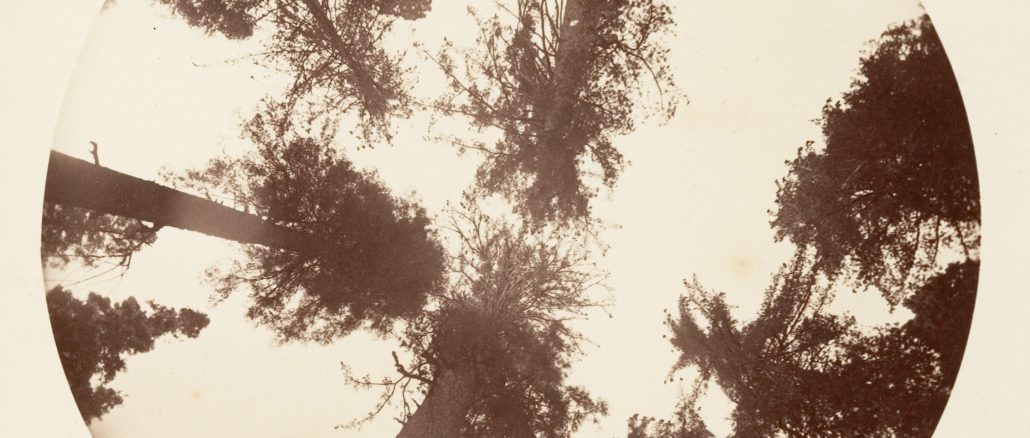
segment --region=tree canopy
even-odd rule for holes
[[[461,147],[483,152],[486,157],[477,174],[476,185],[483,193],[500,194],[512,201],[517,212],[537,223],[589,219],[589,200],[597,191],[584,182],[584,175],[597,176],[603,185],[612,188],[625,163],[622,155],[613,143],[613,137],[633,131],[640,108],[656,108],[666,117],[671,117],[677,104],[672,77],[666,61],[668,49],[662,46],[661,38],[673,25],[669,6],[654,0],[557,1],[519,0],[513,8],[487,19],[478,18],[481,30],[474,49],[458,49],[451,45],[443,49],[436,60],[450,79],[451,92],[439,99],[436,106],[444,111],[469,117],[476,128],[500,130],[501,138],[494,145],[457,137],[449,138]],[[646,84],[653,82],[659,94],[667,92],[657,105],[641,98]]]
[[[357,171],[343,155],[332,148],[333,130],[328,128],[302,131],[280,112],[284,107],[274,104],[247,123],[245,130],[255,149],[240,158],[225,156],[213,159],[202,169],[189,171],[172,179],[184,186],[225,193],[268,222],[318,237],[318,241],[299,251],[245,244],[246,258],[225,272],[211,272],[221,295],[226,297],[240,286],[248,286],[253,301],[246,316],[274,330],[281,340],[310,340],[327,343],[366,324],[372,330],[387,334],[398,317],[411,317],[421,311],[427,296],[443,285],[445,257],[423,209],[414,202],[393,196],[374,173]]]
[[[294,81],[281,99],[292,106],[302,102],[315,105],[315,113],[354,113],[360,118],[356,133],[370,146],[378,140],[391,140],[391,119],[410,115],[412,100],[408,93],[410,87],[399,55],[388,53],[382,46],[383,38],[397,18],[412,20],[424,17],[431,5],[429,0],[156,0],[166,5],[190,24],[210,33],[220,33],[229,38],[238,39],[250,37],[259,26],[266,25],[270,33],[264,51],[257,56],[289,73]]]
[[[565,383],[567,372],[577,354],[581,336],[571,328],[568,321],[583,316],[588,309],[599,304],[589,294],[604,277],[588,264],[582,236],[561,232],[545,235],[531,233],[521,226],[488,216],[470,201],[463,209],[454,209],[447,230],[458,239],[460,249],[451,257],[451,281],[424,313],[409,321],[400,341],[411,361],[395,363],[399,376],[379,382],[357,380],[360,385],[385,387],[383,403],[398,395],[403,400],[405,425],[399,437],[448,436],[569,436],[585,421],[607,412],[606,403],[593,399],[585,389]],[[416,409],[411,403],[424,394]]]
[[[778,183],[777,204],[772,223],[778,239],[788,239],[798,247],[815,249],[816,269],[831,275],[842,272],[853,274],[858,283],[877,287],[893,305],[904,299],[904,291],[932,274],[938,253],[945,247],[959,248],[968,258],[977,246],[980,207],[978,181],[971,136],[958,85],[933,25],[927,16],[889,29],[860,62],[859,77],[841,99],[828,101],[823,109],[822,126],[826,149],[816,149],[810,142],[789,165],[789,174]]]
[[[129,298],[120,303],[111,303],[110,299],[90,293],[85,301],[77,299],[66,289],[55,287],[47,292],[47,304],[58,353],[73,395],[83,418],[87,423],[102,416],[124,401],[119,392],[106,386],[125,368],[125,356],[152,351],[156,339],[167,334],[177,337],[196,338],[209,321],[206,315],[187,308],[176,310],[148,301],[149,312],[144,311],[135,298]]]
[[[450,79],[451,92],[431,106],[448,114],[469,116],[478,129],[496,128],[503,132],[503,139],[491,147],[472,140],[454,137],[449,139],[487,154],[478,174],[476,183],[483,192],[501,194],[512,200],[520,213],[539,222],[589,219],[589,200],[598,191],[583,180],[585,176],[597,177],[604,186],[612,188],[625,162],[611,138],[632,131],[642,107],[671,118],[678,100],[661,39],[673,25],[669,7],[657,0],[606,0],[602,2],[518,0],[513,8],[497,3],[509,20],[498,15],[480,21],[481,32],[475,49],[458,50],[448,45],[436,60]],[[397,18],[412,20],[426,16],[431,0],[235,0],[227,1],[159,0],[193,26],[234,39],[250,37],[264,23],[272,33],[259,57],[288,71],[294,82],[280,99],[291,107],[304,103],[315,114],[354,112],[361,119],[356,128],[367,146],[391,137],[391,119],[410,115],[415,102],[408,93],[410,86],[399,55],[387,53],[382,47],[382,39]],[[660,99],[656,105],[643,98],[646,84],[653,83]],[[463,67],[454,62],[463,57]]]
[[[952,264],[903,302],[915,315],[909,322],[863,331],[852,317],[832,314],[825,309],[833,294],[811,269],[811,262],[797,259],[781,268],[765,297],[761,310],[754,320],[742,325],[732,317],[723,295],[703,288],[696,280],[687,283],[688,294],[681,298],[678,315],[668,317],[673,345],[682,352],[676,368],[697,367],[703,382],[713,379],[736,406],[733,416],[735,436],[930,436],[946,404],[964,349],[975,297],[979,262],[973,261]]]
[[[455,135],[446,139],[484,154],[472,191],[443,228],[456,239],[456,252],[447,255],[431,220],[415,201],[393,195],[373,172],[359,170],[333,146],[337,116],[354,113],[360,120],[355,129],[366,145],[390,139],[393,119],[410,115],[414,104],[400,56],[383,49],[383,38],[397,19],[419,19],[428,13],[431,0],[158,0],[195,27],[238,40],[268,30],[263,59],[291,74],[291,86],[242,127],[253,149],[239,157],[222,156],[172,179],[182,187],[224,193],[261,221],[312,238],[289,248],[244,244],[245,256],[226,271],[210,271],[221,298],[245,288],[252,299],[246,315],[285,341],[331,342],[360,329],[397,337],[404,352],[392,355],[396,376],[379,381],[352,377],[352,384],[385,390],[369,419],[399,396],[402,405],[400,437],[457,436],[572,436],[585,422],[607,414],[607,404],[566,380],[584,339],[570,323],[600,304],[591,293],[605,278],[590,262],[586,230],[565,225],[591,221],[590,200],[603,187],[613,188],[626,163],[614,139],[633,131],[644,113],[672,117],[677,100],[662,38],[673,25],[670,8],[658,0],[521,0],[480,22],[475,48],[444,47],[434,59],[448,78],[449,91],[429,105],[446,115],[467,117],[480,134],[500,134],[494,144]],[[821,122],[825,148],[809,141],[788,164],[788,175],[779,181],[772,224],[777,240],[790,240],[798,251],[773,277],[756,317],[738,322],[723,294],[706,288],[695,278],[666,321],[680,355],[673,371],[693,367],[701,375],[672,420],[635,416],[628,421],[629,437],[712,437],[699,412],[698,399],[713,381],[734,403],[734,436],[925,436],[932,433],[955,381],[971,320],[979,268],[979,191],[971,139],[959,90],[932,24],[925,18],[889,29],[860,62],[859,77],[841,98],[825,103]],[[98,418],[123,400],[108,384],[125,366],[123,356],[152,350],[156,338],[168,333],[195,338],[208,321],[203,314],[151,304],[149,316],[133,298],[117,304],[92,293],[84,302],[59,287],[48,292],[48,303],[62,362],[84,419]],[[57,267],[79,256],[89,265],[108,255],[127,266],[133,252],[154,241],[156,230],[140,221],[63,205],[46,205],[42,253]],[[908,322],[871,328],[827,309],[847,276],[855,287],[873,287],[915,315]],[[491,195],[506,197],[521,218],[501,221],[482,212],[475,199]],[[937,255],[952,250],[963,258],[944,267]]]
[[[190,25],[201,28],[210,33],[219,33],[229,38],[238,39],[250,37],[262,20],[267,19],[276,8],[290,5],[291,1],[259,0],[155,0],[169,7],[178,15],[184,18]],[[430,8],[430,0],[347,0],[339,3],[355,7],[361,7],[379,14],[393,16],[411,20],[424,17]],[[332,8],[337,9],[335,3]]]
[[[746,324],[735,319],[723,294],[704,288],[696,279],[686,282],[687,294],[680,299],[678,313],[667,318],[672,333],[671,342],[681,355],[673,370],[690,367],[700,372],[694,394],[680,402],[678,419],[671,421],[634,417],[630,422],[630,436],[679,436],[705,428],[697,413],[697,395],[713,380],[736,405],[733,415],[734,436],[930,436],[940,418],[957,375],[972,318],[979,268],[979,192],[971,139],[957,84],[929,18],[924,17],[889,29],[861,61],[860,77],[839,101],[828,101],[822,112],[826,149],[816,149],[810,141],[788,165],[788,175],[778,183],[777,204],[772,225],[778,240],[788,239],[797,246],[795,256],[775,274],[757,315]],[[892,307],[901,304],[914,314],[908,322],[872,327],[859,326],[853,316],[828,311],[835,294],[845,289],[841,274],[856,288],[878,287]],[[942,262],[937,253],[947,251],[957,253],[959,262]]]

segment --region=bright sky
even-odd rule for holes
[[[663,336],[663,309],[674,309],[684,279],[696,274],[705,286],[724,291],[745,320],[756,311],[773,270],[790,256],[790,246],[773,243],[767,210],[773,206],[776,179],[786,173],[784,163],[806,139],[819,140],[819,130],[809,121],[818,117],[823,101],[846,90],[866,41],[878,36],[889,25],[923,13],[917,3],[892,0],[837,2],[816,0],[771,4],[755,2],[747,9],[716,1],[675,1],[677,35],[671,42],[674,73],[689,101],[667,125],[648,124],[616,142],[630,163],[613,192],[594,207],[597,217],[621,227],[603,235],[611,250],[600,262],[611,274],[613,319],[601,314],[579,325],[591,342],[570,378],[610,404],[610,415],[595,425],[585,425],[577,436],[625,436],[626,419],[634,413],[668,418],[691,373],[679,384],[662,384],[676,356]],[[392,436],[400,427],[387,412],[361,430],[334,430],[371,409],[379,394],[355,391],[345,384],[339,363],[346,362],[358,374],[384,375],[392,370],[391,343],[359,333],[328,347],[276,344],[269,332],[244,320],[245,293],[212,307],[211,288],[200,281],[204,269],[235,257],[230,245],[217,239],[166,227],[154,246],[139,252],[124,279],[103,277],[72,287],[81,296],[92,290],[118,301],[130,296],[208,312],[212,322],[197,340],[162,340],[153,352],[132,357],[112,386],[126,394],[126,401],[90,428],[97,437],[307,437]],[[53,147],[87,159],[90,139],[99,143],[101,164],[142,178],[157,179],[158,169],[195,167],[221,151],[245,147],[238,137],[240,121],[252,114],[259,99],[281,84],[281,78],[246,61],[227,62],[258,50],[259,44],[206,36],[147,1],[120,0],[98,17],[68,92]],[[427,142],[425,116],[402,124],[394,146],[360,150],[342,141],[340,145],[359,166],[376,169],[386,183],[400,193],[416,192],[430,212],[437,212],[469,185],[479,157],[472,153],[460,158],[450,146]],[[390,45],[401,49],[414,39],[433,48],[446,36],[460,45],[472,42],[473,22],[465,13],[468,2],[437,0],[429,17],[397,30]],[[867,325],[889,320],[881,298],[875,294],[842,295],[837,308],[852,310]],[[728,434],[731,405],[714,389],[702,404],[702,414],[717,435]],[[431,97],[442,88],[439,74],[424,65],[415,94]],[[77,280],[90,275],[81,271],[51,273],[49,280]],[[462,133],[467,127],[449,122],[436,127]],[[418,67],[422,59],[411,49],[409,59]]]

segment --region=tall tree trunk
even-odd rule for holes
[[[429,391],[421,405],[406,421],[397,438],[432,438],[455,437],[460,436],[461,428],[475,395],[475,374],[471,364],[456,368],[444,370],[431,386]]]
[[[577,158],[586,148],[588,140],[582,131],[574,126],[579,96],[587,85],[589,68],[594,61],[596,49],[596,30],[601,14],[609,2],[603,1],[596,5],[587,5],[585,0],[567,0],[564,4],[552,75],[553,89],[543,91],[542,101],[547,102],[544,116],[544,130],[540,141],[543,146],[537,153],[552,156],[549,161],[552,165],[549,176],[555,186],[553,196],[560,196],[564,192],[578,188],[575,170]]]
[[[549,112],[545,117],[545,130],[566,129],[572,118],[579,92],[585,87],[587,78],[586,73],[593,60],[595,48],[595,31],[602,13],[608,2],[604,1],[597,5],[597,10],[591,10],[584,0],[569,0],[564,3],[562,22],[559,28],[558,46],[556,50],[553,77],[555,88],[551,97],[552,101]]]
[[[150,222],[157,226],[170,226],[244,243],[256,244],[300,252],[308,252],[317,245],[317,241],[305,233],[267,222],[257,216],[241,212],[214,202],[125,174],[51,150],[45,189],[44,201],[73,206],[113,215],[128,217]]]

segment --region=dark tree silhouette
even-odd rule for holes
[[[814,273],[811,260],[799,255],[776,275],[756,319],[742,326],[732,318],[723,295],[704,289],[697,281],[687,282],[688,294],[681,298],[678,315],[669,317],[673,345],[682,352],[676,368],[697,367],[703,386],[712,378],[736,405],[733,416],[735,436],[892,436],[930,436],[946,404],[966,340],[975,295],[979,262],[970,260],[952,265],[929,281],[903,304],[916,314],[909,322],[876,328],[870,334],[858,329],[852,317],[829,314],[825,308],[833,296],[824,278]],[[693,400],[688,400],[683,409],[693,409]]]
[[[570,327],[567,321],[583,316],[587,309],[598,304],[587,295],[603,278],[588,266],[582,238],[559,232],[549,235],[531,234],[519,226],[487,217],[471,202],[462,210],[453,211],[449,230],[456,235],[462,248],[452,258],[452,284],[438,295],[425,312],[409,322],[401,339],[411,358],[404,364],[394,356],[398,377],[381,381],[355,380],[360,386],[382,386],[385,390],[382,402],[370,415],[374,416],[394,395],[403,398],[404,425],[398,437],[477,436],[507,437],[570,436],[584,421],[606,413],[606,404],[592,399],[584,389],[565,384],[566,373],[577,353],[581,336]],[[411,405],[421,394],[425,394],[415,409]]]
[[[274,330],[282,341],[307,340],[327,343],[366,324],[367,328],[386,334],[396,319],[413,317],[421,310],[428,294],[442,287],[445,264],[444,255],[423,209],[413,202],[393,197],[373,173],[357,171],[345,157],[331,147],[333,131],[326,129],[301,134],[283,113],[284,107],[275,105],[254,117],[244,128],[257,149],[241,158],[222,157],[211,160],[206,167],[175,178],[177,184],[227,193],[267,222],[305,236],[314,236],[301,248],[256,244],[244,245],[247,257],[228,271],[211,273],[223,298],[245,284],[253,300],[247,316]]]
[[[950,264],[943,273],[932,277],[910,297],[903,304],[914,313],[914,317],[905,324],[906,334],[917,338],[938,353],[945,384],[949,388],[953,385],[958,373],[971,325],[977,291],[980,263],[976,260],[967,259],[963,262]]]
[[[272,223],[213,201],[185,193],[59,153],[51,150],[44,197],[41,244],[41,257],[44,268],[59,269],[67,267],[71,260],[91,268],[106,266],[103,271],[81,281],[102,276],[114,271],[128,269],[135,252],[155,242],[158,230],[167,225],[227,239],[286,248],[296,251],[313,246],[314,239],[310,236]]]
[[[102,416],[123,401],[121,394],[107,386],[117,374],[125,369],[125,356],[152,351],[156,339],[167,334],[196,338],[209,321],[206,315],[189,309],[176,310],[149,302],[150,312],[146,312],[133,297],[114,304],[107,298],[91,293],[85,301],[77,299],[68,291],[59,286],[47,292],[47,305],[60,359],[73,395],[83,418],[88,423]]]
[[[616,136],[634,130],[634,114],[641,106],[642,83],[655,82],[659,93],[675,88],[666,61],[667,51],[657,40],[673,25],[669,8],[656,0],[551,1],[539,0],[519,0],[514,10],[505,10],[511,20],[496,16],[480,21],[481,32],[474,49],[458,50],[449,45],[436,59],[449,78],[452,92],[439,100],[435,106],[450,114],[466,115],[479,130],[498,129],[503,137],[492,146],[455,137],[449,139],[461,147],[482,151],[486,157],[477,174],[477,186],[482,192],[501,194],[514,203],[519,214],[538,222],[589,218],[589,199],[597,193],[583,181],[583,175],[596,174],[604,185],[611,189],[623,167],[623,157],[611,141]],[[658,106],[670,118],[675,109],[676,97],[666,96]]]
[[[430,0],[349,0],[328,2],[317,0],[158,0],[195,27],[233,39],[249,38],[263,22],[274,29],[266,51],[259,55],[274,64],[285,66],[296,79],[283,99],[292,106],[314,94],[322,96],[324,113],[356,109],[361,118],[362,135],[369,141],[379,135],[389,136],[389,117],[408,114],[409,101],[398,58],[390,56],[380,47],[381,39],[395,18],[412,20],[424,17],[430,8]],[[119,196],[84,183],[88,180],[114,182],[131,192],[145,186],[140,179],[133,186],[113,173],[103,173],[101,168],[86,167],[58,153],[52,153],[50,175],[69,179],[54,185],[68,189],[91,188],[95,196],[79,191],[45,205],[43,225],[43,258],[50,267],[62,267],[75,258],[90,266],[104,259],[114,259],[119,267],[127,267],[135,251],[154,242],[154,230],[140,221],[141,212],[107,214]],[[274,242],[265,242],[262,236],[275,236],[282,231],[204,202],[151,186],[144,197],[156,198],[144,207],[152,210],[159,199],[175,205],[175,211],[207,212],[213,216],[206,222],[247,224],[251,236],[238,236],[228,238],[278,246],[295,246],[273,237]],[[77,209],[69,200],[80,203],[103,196],[103,206],[92,205]],[[191,224],[177,226],[218,235],[232,231],[225,229],[215,232],[199,230]],[[170,213],[162,212],[147,215],[163,219]],[[63,169],[54,172],[55,160]]]
[[[723,295],[705,289],[694,279],[680,302],[678,315],[668,317],[673,345],[682,353],[674,369],[693,367],[700,371],[697,389],[702,392],[713,379],[736,406],[733,416],[735,436],[930,436],[940,418],[957,375],[971,321],[979,271],[979,192],[971,137],[956,81],[932,25],[926,17],[889,29],[861,61],[860,76],[840,101],[827,103],[823,110],[824,151],[807,144],[789,164],[789,175],[778,183],[777,205],[772,223],[777,239],[788,239],[797,246],[796,257],[777,272],[755,319],[743,325],[733,318]],[[830,314],[826,309],[843,273],[856,288],[877,287],[892,306],[901,304],[915,314],[908,322],[872,328],[859,328],[851,316]],[[650,430],[638,418],[630,422],[631,432],[649,436],[667,436],[670,429],[696,426],[696,396],[681,401],[679,417]],[[937,255],[944,250],[962,258],[943,269]]]
[[[410,116],[411,99],[399,56],[387,53],[382,46],[382,39],[397,18],[412,20],[423,17],[431,9],[429,0],[156,0],[167,5],[190,24],[211,33],[217,32],[234,39],[250,37],[258,26],[267,25],[271,33],[264,50],[258,57],[286,70],[294,79],[283,100],[292,106],[301,101],[318,102],[317,112],[343,113],[352,110],[360,117],[359,134],[369,146],[379,139],[391,140],[391,118]]]
[[[807,145],[789,165],[789,174],[780,181],[773,224],[778,239],[788,239],[799,247],[816,249],[816,268],[832,276],[841,272],[852,273],[858,284],[876,286],[893,305],[904,299],[904,292],[933,274],[937,254],[943,247],[958,248],[968,257],[975,257],[980,213],[978,180],[971,137],[957,82],[934,28],[927,16],[888,30],[876,44],[875,49],[861,60],[860,76],[839,101],[828,101],[823,110],[822,126],[826,145],[824,151]]]
[[[274,106],[247,123],[247,130],[258,151],[240,159],[218,158],[205,169],[188,173],[177,182],[201,189],[230,193],[249,213],[53,152],[45,196],[49,202],[94,210],[96,214],[115,215],[198,231],[243,243],[248,257],[227,273],[214,273],[220,295],[226,296],[243,283],[250,287],[254,301],[247,315],[271,328],[284,340],[314,340],[326,343],[367,323],[371,329],[386,333],[397,317],[411,317],[420,310],[428,295],[442,284],[445,258],[423,210],[412,202],[394,198],[373,174],[360,172],[330,147],[331,131],[316,137],[298,137],[279,106]],[[52,231],[61,224],[45,226]]]

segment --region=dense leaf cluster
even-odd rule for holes
[[[732,417],[735,436],[931,436],[956,379],[971,321],[979,271],[979,192],[970,133],[955,79],[930,20],[925,17],[887,31],[870,54],[861,60],[860,77],[840,101],[827,103],[823,110],[824,151],[808,144],[788,166],[788,175],[778,183],[777,205],[772,223],[777,239],[788,239],[797,246],[796,256],[775,275],[756,317],[745,324],[734,319],[723,295],[703,288],[696,280],[686,283],[688,292],[680,301],[678,314],[668,316],[673,344],[681,353],[675,369],[690,367],[700,371],[699,389],[714,381],[737,406]],[[843,289],[841,275],[853,277],[852,286],[878,288],[892,306],[901,304],[915,314],[908,322],[871,328],[857,326],[854,317],[828,312],[835,291]],[[670,428],[704,427],[696,418],[682,413],[677,421],[661,423],[650,436],[669,436]],[[684,413],[696,413],[696,397],[683,400],[679,410]],[[944,266],[937,254],[947,251],[960,260]],[[646,435],[648,424],[636,418],[630,429]]]
[[[970,131],[957,82],[931,21],[925,16],[919,20],[889,29],[861,62],[860,77],[840,100],[828,102],[823,110],[822,126],[826,145],[824,150],[807,145],[789,165],[788,175],[780,181],[773,225],[778,239],[788,239],[798,247],[815,249],[816,269],[833,276],[841,272],[852,273],[859,284],[876,286],[893,305],[903,300],[905,289],[924,280],[933,271],[939,251],[948,247],[959,248],[968,257],[977,246],[980,209],[978,180]]]
[[[47,305],[60,359],[73,395],[83,418],[88,423],[105,414],[113,407],[122,403],[123,399],[119,392],[106,386],[125,368],[125,356],[151,351],[155,344],[155,339],[167,334],[196,338],[209,321],[206,315],[190,309],[175,310],[149,301],[150,313],[146,312],[135,299],[131,297],[120,303],[111,303],[110,299],[91,293],[85,301],[76,298],[67,290],[57,287],[47,292]]]
[[[310,340],[327,343],[366,324],[374,331],[388,333],[397,317],[411,317],[421,310],[428,294],[442,287],[445,258],[423,209],[411,201],[393,196],[373,173],[358,171],[343,155],[331,147],[331,130],[305,136],[296,132],[292,124],[273,108],[254,117],[245,129],[256,150],[239,158],[223,157],[211,160],[205,168],[187,172],[177,183],[224,192],[268,222],[302,232],[312,237],[302,248],[288,249],[248,245],[245,250],[248,256],[227,272],[212,272],[221,293],[226,296],[242,285],[248,286],[252,300],[247,316],[273,329],[282,340]]]
[[[771,436],[784,433],[791,436],[930,436],[945,406],[961,360],[975,297],[979,262],[969,261],[953,264],[914,293],[903,305],[916,315],[904,324],[879,327],[871,332],[860,330],[853,318],[829,313],[825,307],[832,295],[811,272],[810,262],[799,260],[785,266],[776,277],[755,320],[743,325],[733,319],[723,296],[705,289],[695,281],[687,284],[688,294],[681,299],[678,315],[669,317],[673,343],[682,353],[676,368],[696,367],[705,380],[712,378],[736,405],[733,416],[735,436]]]

